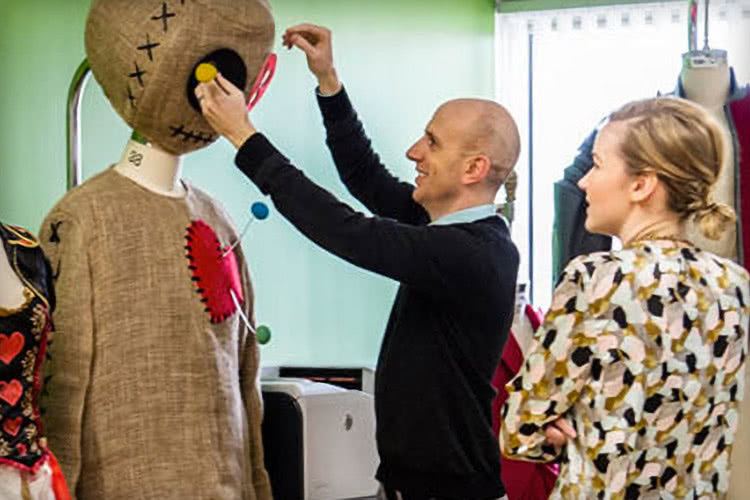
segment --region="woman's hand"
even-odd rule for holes
[[[574,428],[569,424],[565,418],[561,417],[546,426],[545,431],[546,441],[558,448],[560,448],[566,444],[569,439],[574,439],[578,436]]]

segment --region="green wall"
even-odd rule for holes
[[[285,27],[301,22],[325,24],[334,31],[334,55],[341,76],[383,160],[400,176],[413,180],[415,170],[403,153],[418,137],[440,101],[459,96],[492,96],[494,92],[493,38],[494,4],[491,0],[379,0],[272,0],[277,26],[278,42]],[[65,101],[71,76],[83,57],[83,31],[89,0],[0,0],[5,19],[0,41],[4,70],[0,107],[5,122],[0,137],[0,219],[37,230],[42,218],[65,191]],[[243,242],[256,289],[256,318],[271,327],[274,339],[262,349],[263,363],[374,364],[396,287],[396,283],[350,265],[311,244],[273,210],[268,220],[254,223]],[[301,53],[288,51],[277,44],[279,64],[274,82],[252,116],[255,125],[313,179],[362,210],[346,193],[336,175],[324,142],[324,132],[313,94],[314,83]],[[233,150],[224,140],[185,157],[185,176],[224,202],[239,227],[247,220],[251,202],[264,198],[232,165]],[[83,107],[83,164],[86,178],[118,160],[129,133],[91,79],[85,95]]]

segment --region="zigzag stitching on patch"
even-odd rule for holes
[[[207,133],[205,134],[199,131],[196,132],[192,131],[186,131],[183,124],[178,127],[170,126],[172,137],[182,136],[183,142],[187,142],[191,140],[195,143],[200,142],[207,144],[211,143],[215,138],[215,136]]]

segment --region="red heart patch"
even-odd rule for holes
[[[234,291],[238,301],[243,302],[243,297],[240,276],[234,252],[230,251],[224,255],[226,249],[222,247],[216,234],[210,226],[201,220],[192,221],[185,237],[187,242],[186,248],[189,265],[197,291],[202,297],[201,301],[205,304],[205,310],[210,314],[212,323],[220,323],[233,314],[236,310],[236,305],[232,299],[230,291]]]
[[[10,435],[16,437],[20,429],[22,421],[22,417],[18,417],[14,419],[6,419],[3,424],[3,430]]]
[[[4,334],[0,334],[0,360],[7,365],[10,364],[21,351],[25,343],[25,337],[19,332],[15,332],[8,337]]]
[[[0,381],[0,399],[5,401],[12,406],[16,404],[22,395],[23,391],[22,384],[17,380],[12,380],[9,384],[4,381]]]

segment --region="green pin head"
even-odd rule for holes
[[[265,325],[260,325],[256,330],[256,337],[259,344],[264,345],[270,341],[271,337],[271,331],[269,327]]]

